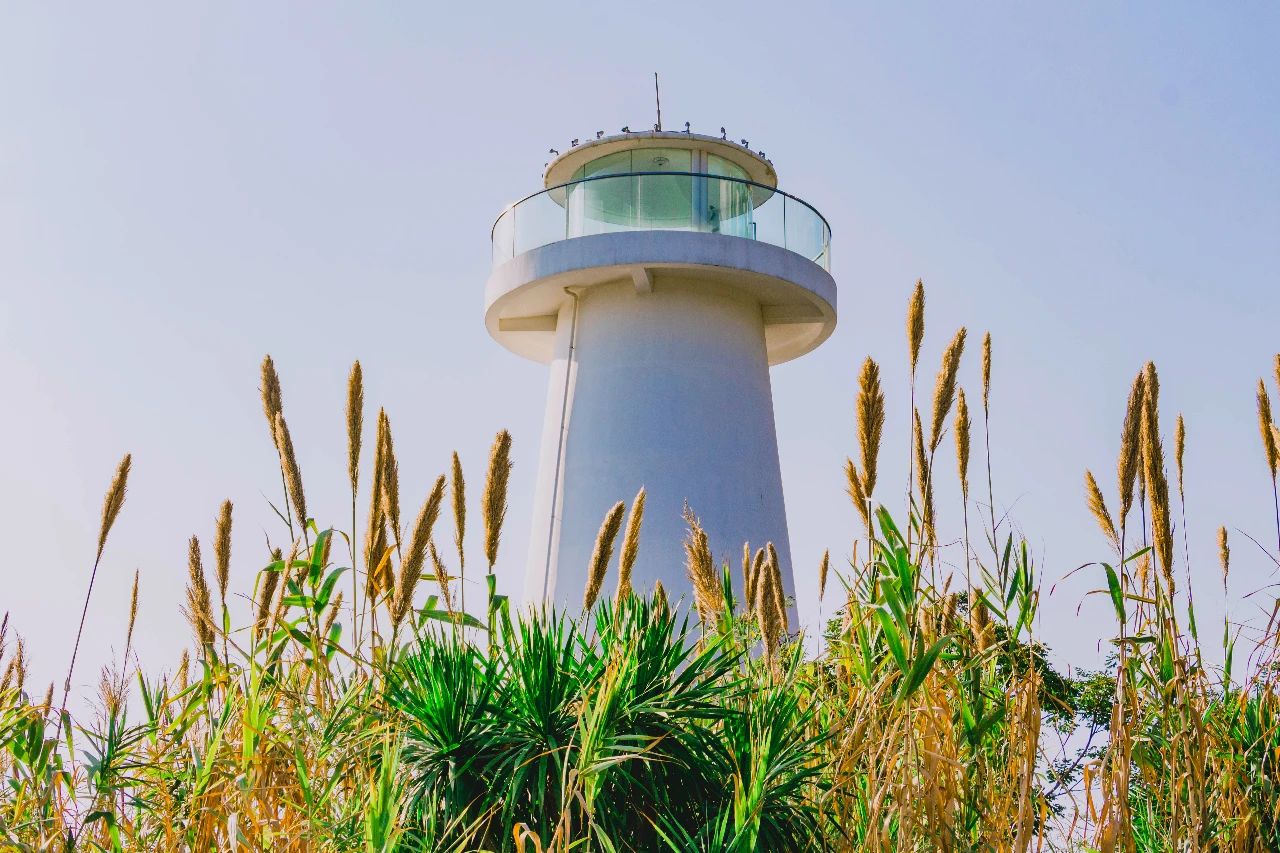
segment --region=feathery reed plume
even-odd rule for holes
[[[216,522],[214,545],[215,561],[215,576],[219,591],[220,600],[225,607],[226,593],[229,582],[229,570],[231,551],[231,536],[233,503],[229,500],[225,500],[221,506]]]
[[[276,417],[276,443],[285,476],[288,494],[291,500],[300,525],[305,529],[308,516],[300,472],[289,429],[282,413],[277,412]]]
[[[823,601],[830,565],[830,559],[829,550],[825,550],[819,567],[818,577],[819,581],[819,601]]]
[[[620,559],[615,601],[619,601],[632,592],[632,573],[638,554],[646,497],[646,491],[642,486],[634,498],[628,517],[626,528],[623,538]]]
[[[1118,533],[1112,518],[1106,505],[1104,497],[1091,471],[1085,470],[1085,484],[1088,506],[1107,539],[1118,551],[1120,546]]]
[[[979,654],[985,652],[992,643],[994,638],[994,632],[990,622],[990,613],[979,588],[970,608],[970,625]]]
[[[127,628],[124,658],[126,667],[131,646],[131,642],[136,622],[139,589],[140,571],[136,569],[132,587]]]
[[[64,693],[60,707],[56,728],[55,741],[59,740],[72,678],[85,623],[88,608],[96,578],[97,572],[108,536],[122,508],[126,495],[128,478],[131,468],[131,454],[125,454],[117,468],[104,498],[95,558],[82,607],[82,612],[64,685]]]
[[[403,550],[403,530],[401,524],[401,507],[400,503],[398,462],[395,453],[389,417],[383,417],[382,422],[384,446],[383,461],[384,466],[382,484],[383,514],[395,543],[398,552]]]
[[[761,583],[765,581],[765,566],[768,559],[766,549],[762,547],[757,549],[752,560],[751,587],[747,597],[750,604],[754,606],[758,595],[758,591]]]
[[[99,689],[99,696],[102,708],[107,718],[112,719],[118,717],[124,701],[123,679],[117,677],[110,667],[105,666],[100,670]]]
[[[846,491],[869,531],[871,526],[871,518],[869,502],[863,488],[863,478],[859,474],[853,461],[847,458],[845,465],[845,474],[847,486]]]
[[[340,590],[331,602],[327,615],[321,629],[320,635],[322,640],[327,643],[334,623],[339,613],[343,602],[344,594]]]
[[[766,660],[769,666],[773,669],[776,652],[782,633],[782,627],[779,617],[780,608],[777,601],[778,590],[767,576],[763,582],[757,585],[756,611],[762,638]]]
[[[924,334],[925,295],[922,280],[918,279],[914,287],[909,303],[907,321],[907,333],[912,375],[916,371],[921,346]]]
[[[289,567],[281,565],[281,571],[264,571],[257,606],[255,626],[259,634],[263,633],[274,609],[274,602],[275,594],[281,575]],[[282,561],[283,557],[281,550],[276,548],[272,555],[273,562]]]
[[[618,501],[607,513],[597,534],[588,568],[588,581],[584,590],[583,611],[590,611],[598,598],[613,552],[614,544],[621,527],[623,515],[626,508],[625,502]]]
[[[266,354],[261,364],[261,383],[260,388],[264,414],[274,443],[276,436],[276,430],[275,425],[276,417],[282,410],[281,384],[271,356]]]
[[[421,576],[433,530],[442,506],[446,480],[445,475],[437,478],[414,523],[402,563],[392,607],[392,626],[397,628],[412,609],[413,596]]]
[[[749,542],[744,542],[742,563],[741,567],[743,583],[742,589],[743,593],[742,603],[744,611],[750,610],[751,606],[753,602],[751,596],[752,553]]]
[[[774,588],[774,593],[773,597],[777,611],[778,620],[783,634],[789,634],[789,620],[787,608],[787,598],[783,582],[779,557],[772,542],[768,542],[765,547],[767,551],[767,565],[769,569],[769,578]]]
[[[920,499],[922,534],[925,540],[921,545],[927,545],[927,541],[932,539],[933,525],[933,494],[930,470],[924,442],[922,425],[918,409],[913,414],[913,437],[914,451]]]
[[[1129,512],[1132,508],[1141,452],[1142,415],[1146,391],[1145,373],[1140,371],[1133,382],[1126,406],[1126,412],[1122,429],[1120,451],[1117,464],[1118,487],[1120,496],[1119,523],[1122,529]]]
[[[1179,413],[1176,420],[1175,431],[1175,461],[1179,496],[1185,500],[1184,485],[1184,459],[1186,432],[1183,415]]]
[[[108,535],[116,520],[123,505],[126,494],[128,477],[131,469],[131,454],[126,454],[119,464],[104,499],[97,543],[96,560],[100,560]]]
[[[0,695],[12,688],[18,693],[21,693],[25,680],[26,671],[25,656],[25,641],[19,636],[16,642],[15,652],[9,661],[0,677]]]
[[[1144,479],[1150,500],[1153,537],[1153,548],[1159,560],[1160,568],[1166,582],[1170,599],[1175,595],[1175,589],[1172,572],[1173,545],[1168,487],[1165,471],[1163,449],[1159,433],[1158,408],[1158,377],[1154,363],[1148,362],[1146,369],[1146,390],[1142,424],[1142,452],[1144,468]]]
[[[992,355],[992,343],[991,334],[988,330],[984,335],[982,347],[982,352],[981,367],[983,391],[983,405],[985,411],[989,409],[990,382]]]
[[[354,501],[358,488],[359,462],[363,425],[364,393],[362,367],[357,359],[349,372],[346,414],[348,445],[348,473]]]
[[[967,328],[961,327],[957,332],[943,354],[940,370],[936,378],[935,385],[929,449],[931,454],[935,452],[941,440],[941,436],[945,421],[955,398],[957,374],[967,335]]]
[[[41,716],[47,716],[52,707],[54,691],[54,683],[50,681],[43,701],[39,707]]]
[[[970,456],[971,426],[971,419],[964,391],[960,388],[958,396],[958,402],[955,421],[955,438],[958,472],[963,497],[967,503],[969,490],[968,473]]]
[[[704,624],[708,625],[713,622],[719,610],[720,589],[717,580],[707,535],[699,520],[686,503],[683,513],[688,529],[684,544],[686,555],[686,572],[693,586],[695,605]]]
[[[453,614],[453,607],[449,583],[449,577],[436,548],[434,541],[428,541],[428,552],[432,566],[441,594],[441,599],[449,612]]]
[[[184,693],[187,690],[189,681],[190,659],[189,651],[184,649],[180,658],[179,664],[175,675],[175,679],[178,694]]]
[[[492,446],[484,491],[482,497],[482,510],[485,528],[485,554],[490,574],[496,561],[502,527],[507,510],[508,486],[512,464],[510,460],[511,437],[508,431],[504,430],[498,433]]]
[[[878,454],[882,438],[885,419],[885,397],[881,387],[879,366],[868,356],[864,361],[859,377],[859,390],[856,403],[857,422],[861,452],[862,481],[862,492],[867,498],[872,495],[876,486]]]
[[[984,335],[983,341],[981,373],[982,371],[984,426],[984,440],[986,459],[986,468],[988,483],[988,503],[992,541],[995,542],[996,522],[994,508],[994,494],[991,459],[990,430],[990,386],[992,355],[992,341],[991,334],[988,330]]]
[[[659,609],[665,614],[669,608],[669,602],[667,594],[661,580],[656,580],[654,585],[653,598],[655,609]]]
[[[389,430],[385,410],[380,408],[376,422],[375,455],[372,471],[371,494],[364,555],[367,573],[366,584],[366,597],[374,602],[385,590],[383,573],[379,567],[386,549],[386,528],[384,511],[383,486],[386,463],[386,437]]]
[[[1218,528],[1217,537],[1220,564],[1222,570],[1224,598],[1227,590],[1227,583],[1230,565],[1230,549],[1228,541],[1228,535],[1225,526]]]
[[[1276,479],[1280,462],[1280,448],[1277,444],[1273,430],[1272,432],[1273,419],[1270,399],[1264,382],[1260,379],[1258,383],[1257,398],[1257,406],[1260,431],[1262,438],[1266,460],[1272,479]]]
[[[207,654],[213,647],[215,624],[212,609],[210,591],[204,574],[198,537],[192,536],[189,542],[189,580],[187,590],[187,616],[195,636]]]
[[[458,552],[458,573],[466,579],[466,553],[462,546],[467,534],[467,483],[462,474],[462,460],[458,458],[458,452],[453,450],[453,466],[449,474],[449,494],[453,502],[453,543]]]

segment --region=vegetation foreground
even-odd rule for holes
[[[233,506],[222,505],[209,552],[191,538],[186,612],[193,628],[193,649],[165,673],[146,673],[130,653],[139,586],[136,574],[122,663],[102,671],[94,719],[74,719],[65,710],[74,675],[74,655],[61,694],[30,690],[22,641],[0,628],[0,847],[13,850],[622,851],[994,850],[1247,851],[1280,849],[1280,742],[1275,618],[1245,635],[1252,653],[1241,679],[1230,674],[1239,629],[1222,622],[1222,668],[1205,664],[1195,615],[1183,496],[1184,422],[1174,422],[1172,467],[1165,462],[1157,370],[1150,363],[1137,375],[1124,413],[1114,497],[1086,472],[1086,498],[1112,556],[1091,567],[1117,618],[1106,670],[1065,675],[1053,669],[1034,634],[1041,584],[1024,543],[993,510],[988,436],[991,342],[982,344],[982,426],[987,459],[981,500],[970,491],[971,414],[957,377],[967,337],[961,328],[945,351],[929,409],[917,410],[915,378],[924,331],[924,292],[918,283],[907,312],[913,455],[899,526],[875,496],[885,405],[878,364],[868,358],[859,377],[856,457],[845,462],[849,493],[863,524],[841,572],[825,556],[818,570],[820,595],[838,604],[813,657],[788,622],[777,556],[769,543],[744,544],[741,565],[715,561],[693,507],[685,549],[693,601],[672,600],[663,589],[632,590],[630,572],[641,544],[644,492],[605,515],[580,612],[514,611],[495,590],[494,571],[506,508],[511,439],[504,431],[495,439],[479,505],[483,554],[463,553],[469,503],[457,454],[412,521],[401,515],[398,468],[388,418],[378,413],[371,472],[362,473],[363,383],[358,362],[348,382],[350,531],[320,527],[308,509],[274,365],[263,361],[262,401],[281,464],[283,549],[264,554],[246,614],[227,606]],[[107,494],[85,612],[110,531],[123,506],[131,459],[126,455]],[[955,542],[939,537],[934,482],[950,468],[961,484]],[[1280,443],[1265,382],[1258,383],[1258,416],[1275,502]],[[1220,581],[1226,587],[1230,563],[1225,529],[1219,529]],[[369,508],[361,526],[356,512],[362,483]]]

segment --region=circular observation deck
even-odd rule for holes
[[[631,279],[639,292],[650,292],[666,279],[725,287],[760,302],[770,364],[780,363],[810,352],[830,335],[836,323],[836,285],[830,274],[830,227],[818,211],[803,201],[778,189],[772,164],[761,156],[726,140],[686,133],[654,132],[602,138],[569,150],[547,166],[546,188],[511,205],[499,216],[492,229],[493,270],[486,288],[486,325],[494,338],[512,351],[538,361],[551,361],[558,314],[568,289]]]

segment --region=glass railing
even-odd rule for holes
[[[807,203],[771,187],[736,178],[684,172],[643,172],[590,177],[540,191],[512,205],[499,216],[492,229],[493,263],[497,265],[534,248],[574,237],[629,231],[668,230],[723,234],[771,243],[801,255],[826,269],[830,270],[830,229],[824,218]]]

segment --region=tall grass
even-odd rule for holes
[[[1275,617],[1250,637],[1258,651],[1236,666],[1237,629],[1223,619],[1221,667],[1206,666],[1195,612],[1183,470],[1188,430],[1179,416],[1172,437],[1177,490],[1170,488],[1157,370],[1148,364],[1138,375],[1123,411],[1115,495],[1086,471],[1084,509],[1099,521],[1103,559],[1090,567],[1116,619],[1105,668],[1063,675],[1036,634],[1043,583],[1026,544],[997,516],[991,474],[991,337],[984,335],[981,365],[987,508],[970,513],[971,417],[960,379],[965,329],[945,349],[929,412],[915,409],[915,380],[924,333],[924,289],[918,284],[908,308],[909,402],[914,435],[905,505],[893,512],[875,499],[887,400],[879,365],[868,358],[858,376],[857,444],[845,466],[856,542],[844,562],[826,555],[815,569],[828,620],[816,656],[791,629],[777,552],[771,543],[744,544],[740,570],[712,554],[694,507],[686,511],[689,596],[636,587],[631,571],[641,546],[645,494],[615,505],[602,521],[580,610],[512,609],[495,585],[513,461],[511,435],[496,436],[480,494],[484,575],[479,603],[465,596],[467,496],[459,457],[427,488],[413,523],[401,526],[400,476],[388,417],[378,412],[370,469],[361,484],[364,396],[359,364],[347,380],[351,530],[322,526],[310,515],[274,363],[262,364],[262,403],[282,473],[279,517],[289,545],[264,554],[243,614],[227,602],[231,559],[253,560],[248,545],[233,543],[232,505],[224,502],[214,522],[211,585],[198,537],[190,537],[187,602],[193,642],[171,669],[146,671],[129,658],[139,590],[135,580],[123,661],[102,673],[94,715],[74,719],[29,685],[24,643],[0,625],[0,847],[18,850],[711,851],[904,850],[1254,851],[1280,849],[1280,766]],[[936,482],[950,471],[960,480],[957,543],[941,538]],[[128,456],[107,492],[90,589],[123,503]],[[1257,393],[1264,462],[1274,483],[1276,434],[1265,380]],[[1230,546],[1225,528],[1217,532],[1223,590],[1229,586]],[[954,432],[955,462],[938,459],[948,428]],[[361,497],[369,506],[365,530],[356,531]],[[439,536],[453,538],[453,556],[441,557]],[[614,595],[600,594],[615,572]]]

